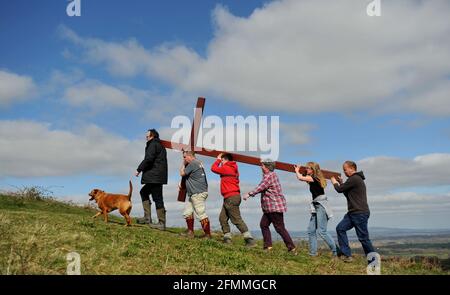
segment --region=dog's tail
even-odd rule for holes
[[[133,188],[131,180],[129,182],[129,189],[128,198],[131,202],[131,199]]]

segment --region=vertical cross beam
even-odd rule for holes
[[[201,121],[205,104],[205,98],[201,97],[198,97],[198,98],[194,114],[194,118],[191,130],[189,146],[189,150],[194,151],[195,151],[198,135],[200,129]],[[184,177],[183,176],[180,183],[180,187],[177,200],[181,202],[185,202],[186,196],[186,178]]]

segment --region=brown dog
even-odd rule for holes
[[[102,214],[104,215],[104,219],[107,224],[108,220],[108,213],[114,210],[119,209],[120,214],[125,218],[126,222],[126,226],[131,226],[131,219],[129,215],[132,208],[131,198],[133,189],[131,181],[129,181],[129,191],[128,195],[118,194],[110,194],[98,189],[93,189],[88,195],[92,197],[88,200],[95,200],[98,206],[101,211],[92,217],[95,218]]]

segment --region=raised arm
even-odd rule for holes
[[[345,183],[342,183],[342,179],[341,181],[340,177],[337,181],[336,178],[332,177],[331,180],[335,189],[338,193],[342,193],[347,191],[353,188],[355,184],[353,180],[350,178],[349,177]]]
[[[220,175],[222,174],[226,174],[225,169],[224,167],[220,165],[221,163],[221,159],[216,159],[216,161],[212,164],[211,169],[211,171],[215,173]]]
[[[300,170],[301,166],[295,165],[294,166],[294,171],[295,169],[296,176],[299,181],[310,182],[314,182],[314,179],[309,175],[302,175],[300,172]]]

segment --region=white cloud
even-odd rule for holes
[[[143,154],[142,143],[129,140],[109,133],[94,125],[90,125],[75,132],[52,129],[50,124],[27,121],[0,121],[0,169],[0,177],[8,176],[15,177],[65,176],[88,173],[106,175],[132,175]]]
[[[31,77],[23,75],[19,75],[8,71],[0,70],[0,106],[8,105],[31,98],[33,96],[33,92],[37,89]]]
[[[64,98],[70,105],[79,107],[82,106],[87,106],[95,110],[103,110],[106,108],[124,108],[129,109],[135,107],[135,103],[125,91],[109,85],[93,80],[86,80],[76,85],[68,87],[65,91],[63,99]]]
[[[425,86],[434,84],[435,80],[447,80],[450,73],[450,41],[447,37],[450,29],[450,20],[448,16],[450,5],[449,1],[391,1],[383,3],[383,15],[379,17],[367,17],[365,2],[353,0],[341,1],[284,0],[274,1],[255,11],[247,18],[236,17],[220,5],[212,12],[215,26],[214,38],[209,43],[205,57],[182,45],[164,45],[148,50],[133,39],[120,43],[108,42],[92,38],[82,38],[66,27],[61,27],[62,35],[84,49],[86,61],[105,65],[111,73],[128,76],[143,74],[159,78],[183,90],[221,97],[257,108],[295,112],[308,112],[392,109],[391,104],[397,112],[404,107],[418,112],[448,114],[450,100],[443,99],[447,87],[429,89],[430,96],[416,96]],[[399,105],[397,95],[402,92],[410,93]],[[439,98],[439,103],[427,104],[429,97]]]
[[[408,101],[409,107],[411,110],[423,112],[428,114],[432,116],[450,116],[450,80],[445,80],[438,83],[432,84],[432,87],[427,87],[427,90],[416,94]]]
[[[200,60],[199,56],[194,52],[183,46],[170,47],[166,45],[161,45],[151,51],[147,50],[134,39],[131,39],[122,43],[107,42],[99,39],[91,38],[83,38],[62,24],[59,28],[60,36],[85,49],[85,60],[92,63],[105,65],[112,74],[128,77],[142,73],[152,75],[156,73],[159,77],[173,81],[180,81],[185,79],[188,73]]]
[[[368,158],[358,161],[358,168],[364,171],[367,178],[368,188],[377,191],[385,191],[393,189],[399,189],[407,187],[429,187],[450,185],[450,178],[448,177],[450,164],[450,154],[442,153],[434,153],[432,154],[421,155],[411,159],[405,159],[381,156]]]

